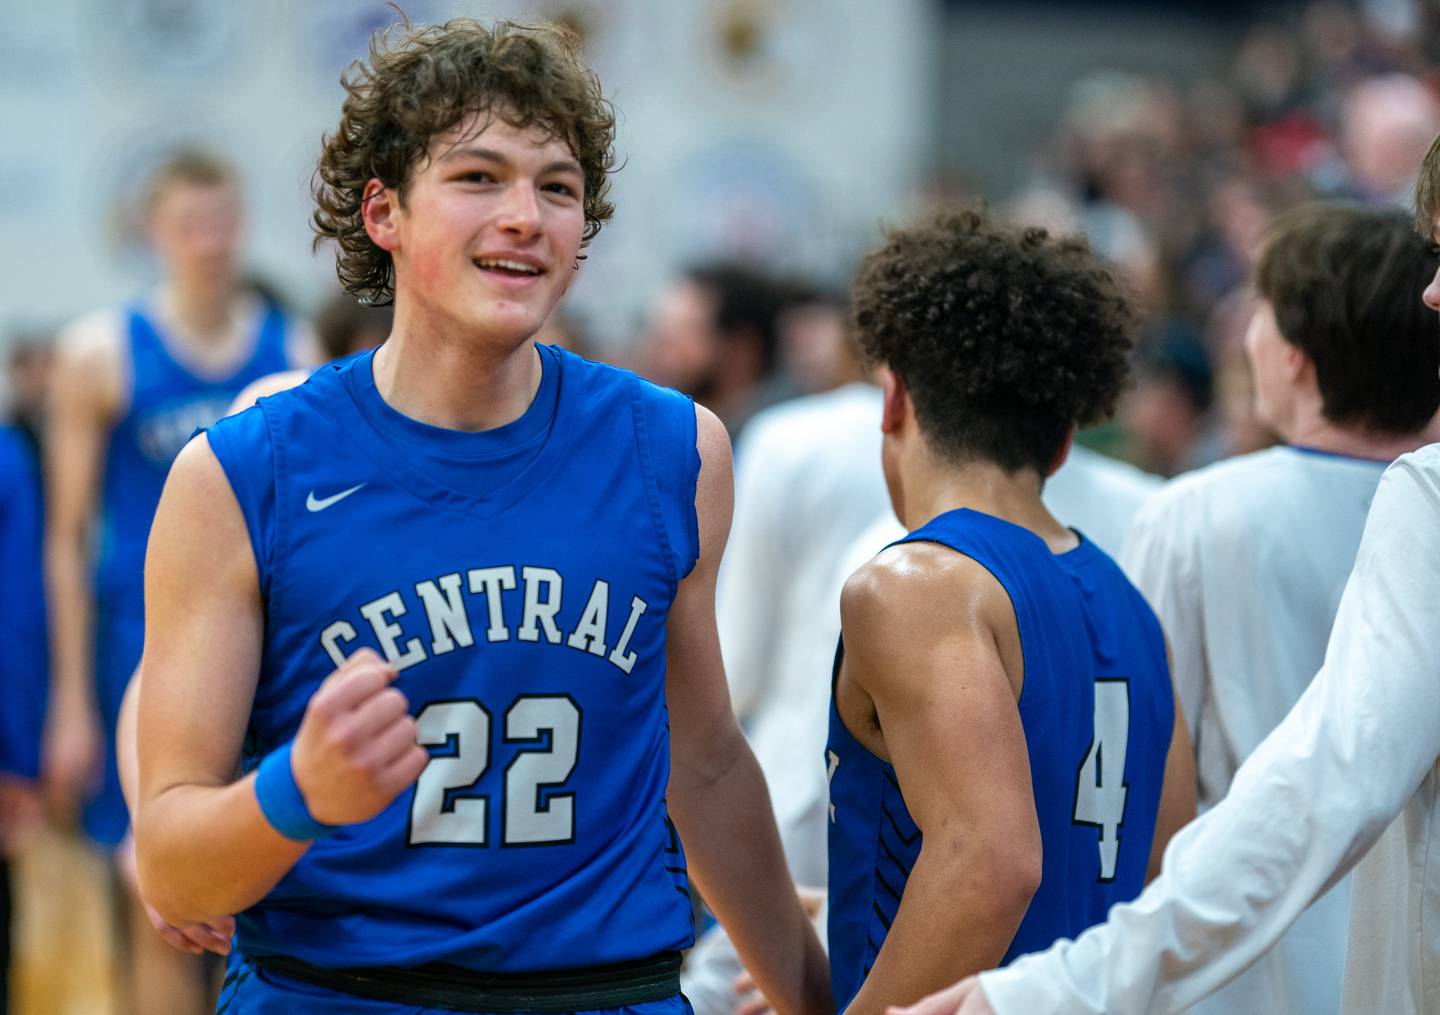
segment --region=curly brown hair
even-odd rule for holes
[[[909,390],[921,429],[932,449],[954,462],[990,460],[1011,473],[1030,467],[1045,476],[1071,427],[1097,423],[1111,415],[1128,378],[1134,316],[1111,268],[1079,237],[1052,238],[1041,228],[1018,229],[995,224],[978,208],[943,213],[926,222],[894,231],[862,261],[853,285],[855,331],[868,358],[893,368]]]
[[[316,249],[327,240],[337,244],[337,275],[345,289],[370,304],[393,301],[393,264],[390,254],[376,246],[366,233],[362,212],[364,187],[373,178],[397,190],[403,204],[412,171],[428,157],[432,139],[477,113],[494,116],[515,127],[536,126],[553,138],[563,138],[581,165],[584,178],[584,247],[614,213],[608,198],[609,178],[615,167],[613,105],[603,96],[598,79],[582,62],[573,35],[558,26],[522,26],[505,20],[490,27],[466,17],[436,25],[414,28],[407,22],[372,36],[368,62],[356,61],[341,79],[346,95],[337,131],[326,136],[311,189],[317,206],[312,218]]]

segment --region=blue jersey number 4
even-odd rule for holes
[[[1077,774],[1076,792],[1072,818],[1075,823],[1097,827],[1099,831],[1099,880],[1106,883],[1115,879],[1119,856],[1119,828],[1123,822],[1127,793],[1124,777],[1129,729],[1129,683],[1126,679],[1100,678],[1095,683],[1093,739]]]

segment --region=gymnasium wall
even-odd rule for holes
[[[597,239],[570,306],[601,342],[625,340],[654,288],[679,263],[717,251],[841,277],[882,216],[895,214],[922,174],[934,120],[935,8],[928,0],[596,0],[587,3],[546,0],[406,0],[404,7],[417,22],[457,15],[566,18],[584,33],[587,55],[622,112],[619,147],[624,166],[615,182],[618,217]],[[332,261],[309,252],[307,183],[322,132],[334,126],[342,94],[337,82],[343,67],[365,51],[371,30],[396,18],[380,0],[49,0],[44,4],[6,2],[0,58],[0,343],[20,326],[49,326],[94,306],[123,298],[154,279],[154,269],[134,231],[133,202],[149,168],[174,144],[200,141],[242,165],[251,217],[249,262],[257,273],[304,307],[315,304],[332,284]]]

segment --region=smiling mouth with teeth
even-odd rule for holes
[[[507,274],[515,275],[532,276],[543,274],[543,269],[535,266],[507,259],[487,258],[481,258],[473,262],[482,269],[498,271]]]

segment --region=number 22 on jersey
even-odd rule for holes
[[[1095,683],[1094,704],[1094,731],[1092,741],[1078,771],[1072,821],[1077,824],[1099,828],[1099,881],[1114,881],[1119,857],[1119,829],[1123,822],[1127,793],[1124,774],[1129,733],[1129,681],[1123,678],[1098,678]]]
[[[563,786],[575,768],[579,748],[581,710],[568,694],[520,696],[504,714],[503,743],[524,745],[504,770],[501,845],[506,847],[571,843],[575,838],[575,793],[552,792],[542,800],[542,791]],[[459,795],[474,786],[488,769],[491,758],[491,714],[477,699],[431,701],[417,714],[418,744],[445,752],[434,754],[417,782],[411,809],[409,839],[411,845],[487,846],[489,839],[490,803],[489,795]]]

